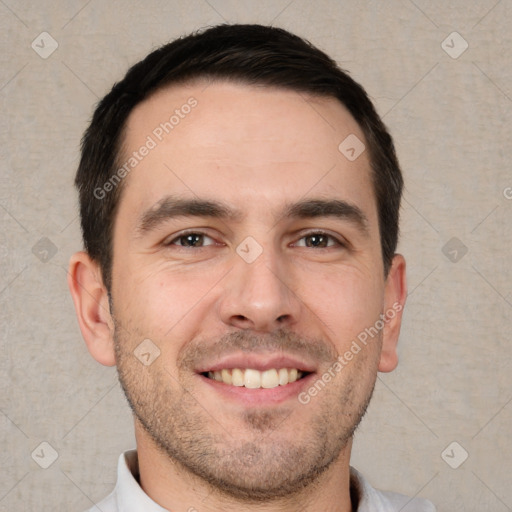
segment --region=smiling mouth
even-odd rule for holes
[[[250,368],[244,369],[235,368],[233,369],[225,369],[205,372],[201,374],[208,378],[231,386],[242,387],[253,389],[261,388],[266,389],[274,388],[280,386],[285,386],[305,377],[309,372],[302,371],[295,368],[275,368],[262,371]]]

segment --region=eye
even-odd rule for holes
[[[306,235],[301,238],[295,245],[300,247],[319,248],[325,248],[335,246],[343,246],[345,245],[332,236],[323,232],[315,232]]]
[[[199,232],[190,232],[188,233],[184,233],[170,240],[165,242],[164,245],[169,246],[177,246],[191,248],[208,246],[216,243],[211,237]]]

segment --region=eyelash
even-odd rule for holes
[[[209,238],[213,240],[214,239],[204,232],[195,230],[189,230],[191,231],[186,231],[181,233],[173,238],[167,241],[164,241],[163,245],[167,247],[169,247],[175,245],[173,242],[174,242],[189,235],[197,235]],[[190,247],[178,245],[175,246],[178,247],[182,247],[186,249],[191,249],[195,247]],[[201,248],[205,248],[203,247],[198,247]],[[210,245],[214,245],[216,244],[212,244]]]
[[[321,230],[319,231],[313,231],[303,234],[298,240],[302,240],[308,237],[314,236],[318,236],[327,237],[330,241],[334,241],[334,245],[329,245],[326,247],[321,247],[318,249],[328,249],[334,247],[340,247],[344,248],[348,245],[338,238],[331,234]]]
[[[189,230],[181,233],[168,241],[164,241],[163,245],[166,247],[170,247],[174,246],[186,249],[202,249],[209,246],[215,245],[217,244],[210,244],[207,246],[201,246],[197,247],[180,245],[174,244],[174,242],[189,235],[197,235],[209,238],[212,240],[214,239],[204,232],[195,230]],[[320,230],[312,231],[304,234],[297,240],[302,240],[308,237],[315,236],[320,236],[327,237],[330,241],[334,241],[335,243],[326,247],[321,247],[318,249],[326,249],[331,248],[337,246],[343,248],[347,248],[347,243],[339,239],[331,234]],[[303,247],[308,247],[304,246],[300,246]]]

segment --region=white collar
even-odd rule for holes
[[[143,491],[138,482],[139,474],[137,450],[130,450],[120,455],[118,463],[117,482],[115,489],[107,498],[98,504],[100,510],[107,512],[169,512],[156,503]],[[350,479],[351,493],[356,495],[358,500],[357,512],[395,512],[401,510],[407,510],[413,512],[435,512],[434,506],[426,500],[418,498],[412,498],[396,493],[379,491],[373,488],[363,475],[354,468],[350,467]],[[98,511],[95,506],[90,511]]]

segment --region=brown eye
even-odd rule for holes
[[[327,247],[328,245],[328,237],[325,235],[319,234],[315,234],[313,235],[309,235],[305,237],[307,247]]]
[[[204,237],[202,236],[204,235],[194,234],[188,234],[178,238],[180,245],[189,247],[193,247],[202,246]]]
[[[215,244],[214,243],[213,239],[201,233],[192,232],[190,233],[186,233],[179,236],[170,241],[166,245],[170,246],[175,245],[182,247],[193,248],[198,247],[202,247]]]
[[[304,236],[295,244],[298,246],[312,248],[326,248],[336,246],[342,246],[344,245],[332,236],[321,232],[316,233],[311,233]]]

